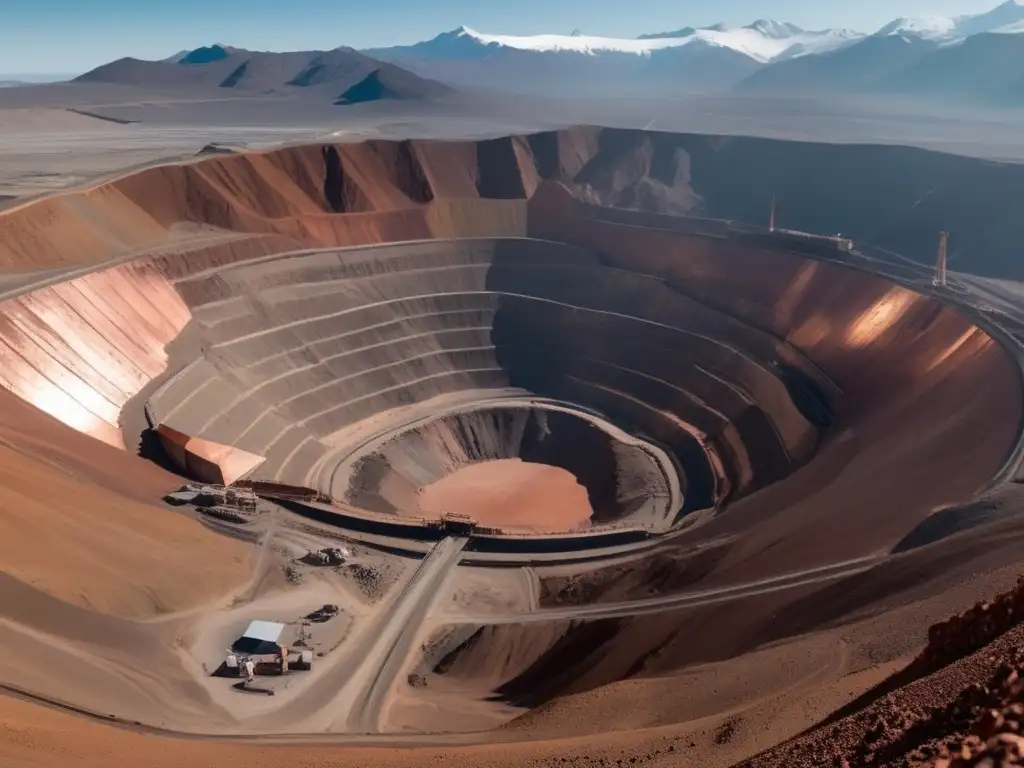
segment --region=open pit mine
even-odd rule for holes
[[[85,189],[41,198],[0,212],[0,398],[0,444],[14,517],[0,535],[5,564],[2,678],[9,690],[136,727],[214,736],[344,734],[352,738],[458,744],[545,735],[606,730],[605,699],[587,697],[610,684],[647,702],[621,728],[726,716],[747,699],[718,691],[702,673],[866,613],[890,576],[900,589],[925,581],[929,563],[894,551],[932,516],[1016,476],[1022,424],[1021,312],[946,268],[946,245],[978,274],[1019,278],[1019,256],[997,233],[983,206],[1024,183],[1024,169],[902,148],[835,146],[582,128],[472,142],[421,141],[320,144],[210,157],[137,171]],[[849,661],[817,649],[747,691],[762,697],[813,675],[838,681]]]

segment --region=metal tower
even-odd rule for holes
[[[937,287],[945,287],[947,284],[947,249],[948,233],[945,231],[941,231],[939,237],[939,242],[936,260],[935,273],[933,280],[933,285]]]

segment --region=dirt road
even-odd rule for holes
[[[552,621],[559,620],[590,620],[629,617],[725,602],[845,578],[868,570],[884,560],[884,556],[873,555],[830,565],[801,570],[751,582],[710,589],[678,593],[631,601],[580,606],[568,606],[538,610],[533,612],[498,616],[492,615],[460,619],[458,623],[502,624]]]
[[[383,702],[403,664],[430,608],[451,568],[455,566],[468,539],[450,537],[439,542],[424,560],[397,600],[381,626],[364,639],[360,665],[346,684],[346,697],[351,703],[345,719],[346,730],[353,733],[372,733],[378,730],[378,722]]]

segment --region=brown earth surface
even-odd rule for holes
[[[105,445],[71,429],[5,391],[0,391],[0,469],[3,491],[0,497],[0,560],[4,574],[66,602],[105,613],[140,618],[199,606],[245,583],[251,574],[251,555],[246,546],[203,529],[195,521],[157,505],[161,496],[181,485],[180,479],[120,450]]]
[[[1024,169],[906,150],[877,165],[848,148],[583,129],[478,142],[413,142],[302,146],[151,169],[0,212],[0,262],[10,275],[11,294],[0,306],[0,461],[0,566],[10,600],[0,601],[4,629],[15,651],[3,679],[46,697],[105,713],[151,689],[136,726],[118,727],[13,697],[0,699],[0,751],[5,765],[277,765],[730,765],[807,730],[879,685],[899,686],[847,719],[757,759],[759,765],[837,758],[865,733],[878,731],[878,706],[902,713],[869,759],[903,759],[903,736],[928,706],[949,707],[970,682],[985,683],[978,700],[1011,709],[1015,683],[991,676],[1019,642],[1009,614],[974,636],[980,613],[931,634],[954,653],[917,657],[930,625],[1011,583],[1019,556],[1019,499],[1004,500],[1003,515],[903,552],[842,580],[648,615],[486,626],[426,680],[475,701],[494,695],[527,713],[471,746],[352,747],[317,733],[304,744],[239,744],[148,733],[146,727],[201,722],[211,702],[175,663],[174,621],[243,592],[278,594],[287,571],[254,568],[266,554],[159,503],[182,480],[135,454],[143,404],[174,429],[266,457],[266,480],[314,480],[363,418],[448,393],[421,382],[445,377],[462,387],[523,390],[617,416],[680,461],[688,512],[713,509],[668,544],[631,562],[540,574],[541,601],[559,605],[619,601],[736,584],[888,553],[939,511],[963,509],[992,481],[1008,479],[1022,415],[1020,363],[964,300],[958,308],[929,291],[927,271],[897,260],[858,262],[827,247],[812,259],[783,237],[723,235],[714,221],[664,217],[662,212],[758,221],[793,168],[845,169],[844,184],[799,186],[786,205],[794,226],[871,240],[925,261],[940,228],[955,230],[962,253],[978,253],[977,271],[1016,279],[1004,192],[1024,183]],[[586,466],[603,465],[617,482],[605,487],[576,466],[575,500],[556,511],[582,520],[584,484],[595,515],[641,510],[648,477],[620,441],[588,446]],[[302,348],[353,339],[340,369],[368,377],[341,394],[355,410],[335,423],[312,392],[345,374],[282,384],[297,399],[291,410],[254,394],[300,367]],[[417,327],[402,328],[427,347],[390,347],[379,326],[447,313],[468,316],[463,347],[446,346]],[[305,338],[295,330],[317,304],[352,313],[399,305],[395,315]],[[378,499],[395,499],[426,464],[412,450],[383,467]],[[458,237],[487,241],[440,250],[341,251],[337,248]],[[449,456],[479,461],[475,434],[444,455],[441,494],[465,472]],[[409,297],[499,295],[496,305],[413,306]],[[266,413],[266,438],[262,447],[241,438]],[[265,257],[314,247],[325,252],[281,261]],[[117,652],[124,653],[124,674],[105,684]],[[436,369],[409,362],[429,353],[444,361]],[[175,351],[186,326],[200,339]],[[983,214],[960,215],[965,194]],[[266,361],[279,351],[289,355],[280,371]],[[1013,324],[1018,309],[1005,301],[1003,322]],[[506,495],[493,515],[508,523]],[[438,274],[403,284],[417,270]],[[145,622],[167,620],[166,636]],[[376,401],[391,386],[405,394]]]
[[[1019,675],[1024,663],[1024,628],[1020,627],[1024,584],[1020,579],[1016,587],[930,628],[928,644],[910,664],[833,715],[821,728],[742,764],[751,767],[774,765],[934,766],[940,768],[1017,765],[1024,756],[1021,750],[1022,688]]]
[[[422,489],[419,498],[418,514],[431,520],[447,512],[472,516],[482,525],[538,532],[555,532],[579,529],[586,526],[592,514],[585,489],[569,472],[550,465],[527,463],[517,459],[483,462],[469,465]]]

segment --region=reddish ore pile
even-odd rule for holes
[[[1021,678],[1021,669],[1006,665],[1001,668],[986,687],[973,686],[960,698],[971,698],[973,706],[984,705],[984,710],[971,735],[965,739],[958,749],[952,750],[950,755],[941,758],[935,762],[935,768],[964,768],[982,766],[989,768],[1024,764],[1024,682]],[[1022,657],[1018,654],[1018,663]]]

